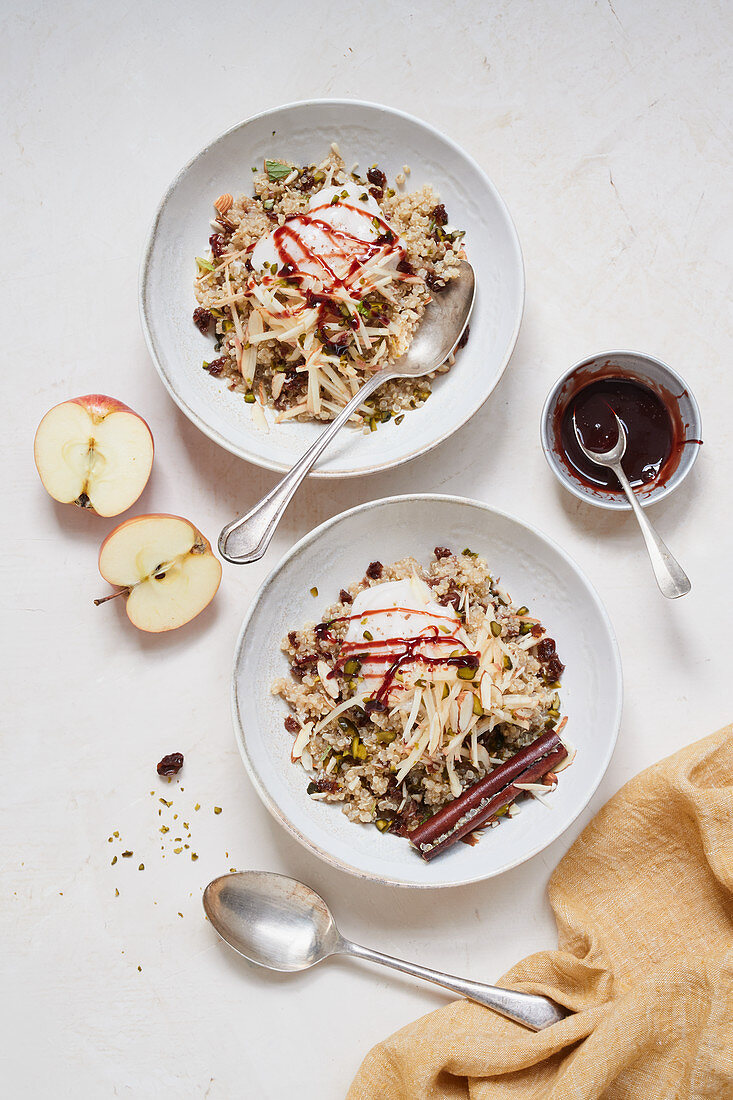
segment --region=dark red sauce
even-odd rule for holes
[[[377,238],[356,236],[344,229],[336,228],[318,216],[319,208],[293,217],[273,231],[273,241],[282,269],[289,271],[291,278],[303,277],[301,265],[305,262],[315,268],[328,296],[340,289],[348,289],[353,296],[360,297],[360,292],[354,281],[364,264],[379,254],[386,256],[394,253],[404,260],[405,250],[397,241],[388,224],[383,218],[341,199],[340,205],[359,216],[365,227],[380,227]],[[323,251],[313,249],[302,231],[309,228],[320,234],[326,246]],[[338,276],[328,259],[349,262],[345,274]]]
[[[618,435],[614,411],[626,428],[627,442],[622,465],[632,485],[638,487],[648,484],[657,478],[675,450],[675,430],[672,418],[663,400],[647,386],[634,379],[609,377],[594,381],[580,389],[572,398],[565,409],[560,430],[562,448],[570,464],[583,479],[598,488],[618,490],[618,481],[610,469],[596,465],[583,454],[576,440],[573,424],[574,415],[581,439],[589,450],[603,452],[615,446]]]
[[[392,689],[401,685],[395,682],[396,674],[409,665],[419,663],[431,668],[442,666],[476,669],[479,663],[479,654],[465,650],[465,644],[451,634],[443,634],[432,624],[430,632],[407,638],[399,637],[359,642],[345,642],[330,676],[335,676],[350,660],[385,665],[384,672],[358,672],[366,679],[374,678],[380,681],[378,688],[372,693],[371,702],[377,705],[371,709],[382,709],[386,702]],[[334,623],[344,623],[395,610],[416,614],[429,614],[415,609],[390,608],[369,609],[358,615],[342,617],[318,624],[315,629],[316,638],[337,641],[330,628]],[[431,656],[420,651],[424,645],[435,646],[436,642],[445,645],[449,652],[444,656]],[[456,626],[455,619],[445,615],[447,621]],[[458,648],[465,652],[451,656]]]

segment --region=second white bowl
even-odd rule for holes
[[[619,727],[622,698],[621,664],[613,629],[597,594],[571,557],[536,529],[478,502],[437,495],[392,497],[361,505],[322,524],[291,549],[264,582],[245,619],[237,646],[233,679],[233,715],[239,747],[254,787],[273,816],[302,844],[324,860],[351,873],[377,882],[410,887],[446,887],[490,878],[527,860],[561,835],[587,804],[609,764]],[[404,839],[350,822],[338,806],[312,800],[307,794],[308,774],[290,760],[293,737],[283,726],[289,708],[269,690],[274,679],[287,673],[288,661],[280,649],[281,639],[292,629],[318,620],[324,608],[335,601],[341,587],[362,576],[371,559],[392,562],[409,555],[428,562],[436,545],[446,545],[457,552],[467,546],[483,555],[516,602],[527,604],[556,640],[559,655],[566,665],[562,693],[568,736],[578,749],[574,763],[562,773],[550,809],[535,801],[525,802],[520,815],[485,833],[476,847],[458,844],[432,863],[425,863]]]

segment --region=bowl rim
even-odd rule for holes
[[[231,681],[231,711],[235,737],[245,769],[259,797],[273,818],[306,849],[328,864],[361,879],[383,886],[394,886],[407,889],[445,889],[477,883],[500,875],[528,861],[564,835],[588,805],[605,775],[617,743],[623,708],[623,672],[619,646],[611,619],[594,585],[573,558],[556,542],[532,524],[482,501],[448,494],[420,493],[385,497],[359,504],[324,521],[305,535],[282,556],[262,582],[245,614],[235,647]],[[437,505],[448,503],[476,508],[515,523],[547,543],[566,562],[585,585],[604,623],[611,646],[615,676],[616,694],[611,735],[595,782],[590,785],[565,826],[557,834],[541,840],[530,852],[512,860],[493,871],[481,872],[449,882],[414,882],[362,870],[324,850],[304,833],[285,813],[270,794],[248,754],[237,699],[237,669],[250,621],[278,573],[290,560],[303,552],[332,527],[358,513],[372,510],[388,504],[412,503],[417,500],[431,502]]]
[[[146,237],[138,274],[138,313],[148,353],[168,394],[187,417],[205,436],[228,452],[259,467],[281,473],[288,472],[290,465],[259,456],[246,446],[238,446],[209,424],[178,394],[172,381],[168,377],[156,348],[149,318],[148,290],[151,262],[160,221],[174,191],[193,165],[216,144],[255,121],[299,108],[329,106],[365,108],[403,119],[436,136],[456,153],[467,160],[483,179],[506,223],[517,269],[519,284],[517,308],[511,335],[494,381],[488,390],[457,424],[404,457],[353,469],[312,469],[308,477],[324,479],[342,479],[379,473],[398,467],[431,451],[461,429],[486,403],[504,374],[515,348],[523,318],[526,295],[526,271],[517,229],[505,202],[492,180],[474,158],[455,141],[430,123],[399,109],[367,100],[336,97],[325,97],[291,101],[254,114],[227,128],[200,148],[178,171],[160,199]]]
[[[584,490],[581,486],[555,457],[556,453],[551,440],[550,426],[551,416],[559,393],[566,381],[577,371],[597,360],[626,356],[653,363],[686,393],[692,409],[690,429],[696,437],[702,438],[702,419],[700,409],[693,391],[684,378],[664,361],[651,354],[630,349],[617,349],[610,351],[602,351],[586,356],[578,361],[557,378],[544,401],[540,418],[540,440],[543,453],[548,465],[560,484],[576,498],[592,506],[615,511],[631,511],[631,506],[624,496],[604,498],[594,496]],[[638,502],[644,508],[662,501],[682,483],[695,465],[700,449],[696,447],[688,464],[681,470],[679,465],[663,486],[655,488],[646,496],[637,495]]]

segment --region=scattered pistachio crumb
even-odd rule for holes
[[[214,806],[214,814],[218,815],[222,812],[222,808],[218,806]]]
[[[182,848],[180,847],[176,847],[178,848],[174,848],[173,850],[175,854],[179,854],[182,852]]]
[[[198,858],[198,854],[192,851],[191,856],[192,861],[196,861]]]
[[[161,833],[165,833],[169,832],[169,827],[164,825],[160,827],[160,831]]]
[[[142,970],[142,968],[139,964],[137,968],[140,973]]]
[[[184,821],[183,824],[184,829],[188,830],[190,827],[189,823],[188,823]]]
[[[117,856],[115,855],[111,861],[111,865],[113,866],[116,864],[117,860]]]
[[[183,915],[179,910],[178,915],[178,916],[182,918],[183,916]]]
[[[113,841],[113,837],[111,835],[108,839],[108,842],[112,843],[111,842]]]
[[[138,869],[141,871],[145,869],[144,863],[141,863]]]
[[[159,799],[160,802],[168,807],[172,807],[172,801],[168,801],[161,797]]]
[[[117,887],[115,890],[115,896],[118,897],[119,895],[119,890]]]
[[[173,817],[174,821],[175,820],[178,818],[178,814],[174,814]]]
[[[236,868],[232,867],[229,868],[230,873],[236,873]]]
[[[315,586],[310,589],[310,592],[311,596],[315,598],[318,597],[319,591],[318,593],[318,588]]]
[[[113,836],[118,839],[119,839],[120,834],[119,833],[117,830],[113,832]]]
[[[196,803],[194,807],[195,812],[196,811],[200,810],[200,804],[198,803]]]
[[[133,853],[133,851],[131,850],[127,850],[121,853],[123,858],[127,858],[132,857]]]
[[[185,848],[183,849],[189,849],[190,847],[191,846],[187,843],[184,843],[183,847]]]

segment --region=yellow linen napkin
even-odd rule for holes
[[[621,789],[589,824],[554,872],[548,891],[558,927],[559,949],[531,955],[514,967],[497,984],[548,995],[578,1013],[537,1034],[467,1001],[454,1002],[404,1028],[367,1054],[346,1100],[628,1100],[733,1099],[733,727],[729,726],[647,769]]]

